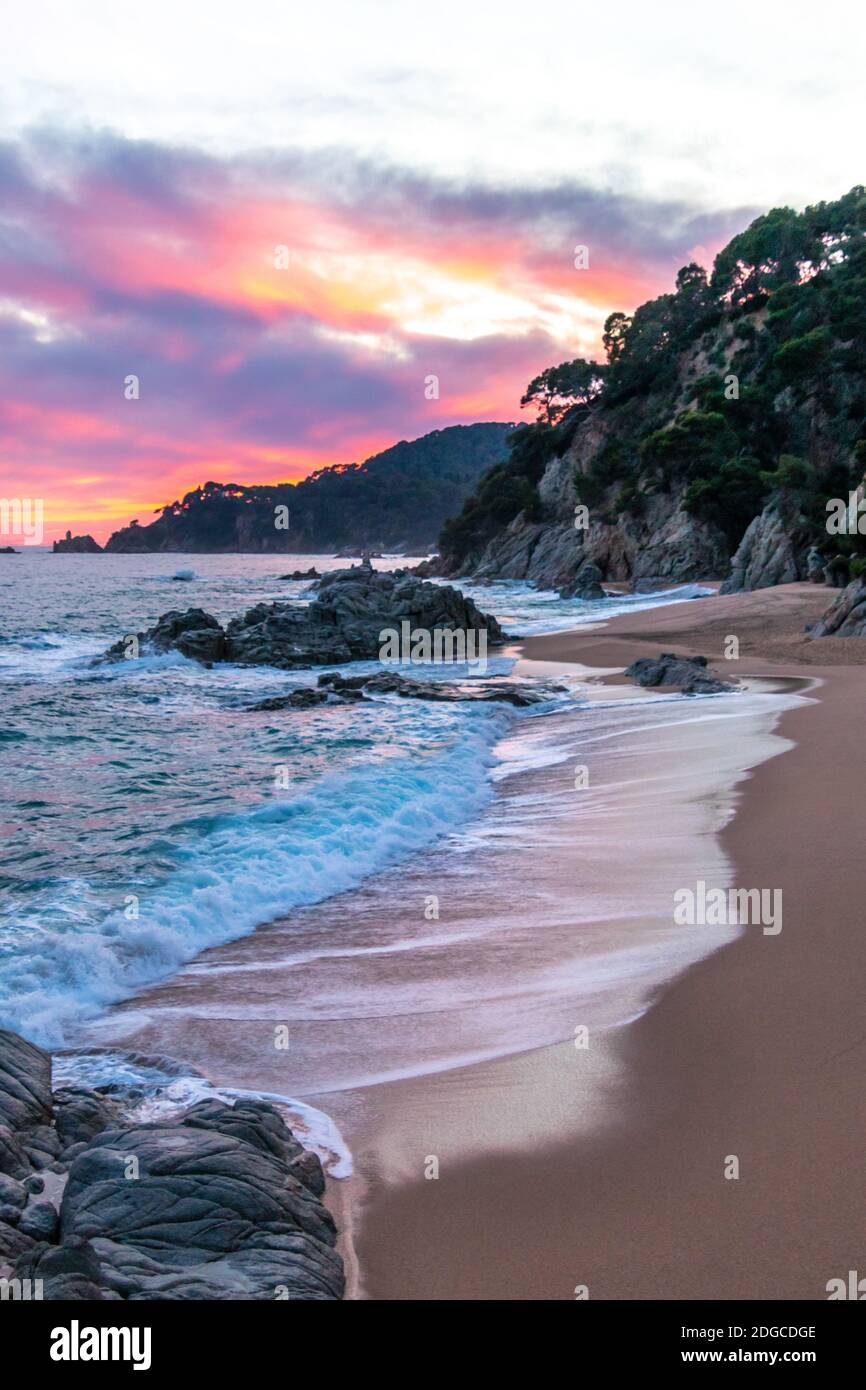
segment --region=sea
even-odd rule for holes
[[[99,659],[118,638],[143,630],[169,609],[200,606],[223,622],[261,601],[311,602],[312,582],[282,577],[296,569],[328,572],[349,562],[323,555],[63,555],[27,548],[0,560],[0,894],[0,1024],[54,1051],[58,1080],[131,1087],[150,1116],[210,1093],[272,1095],[287,1105],[337,1177],[350,1169],[350,1154],[329,1117],[299,1098],[423,1067],[456,1060],[430,1042],[413,1057],[418,1027],[378,1059],[387,1029],[364,1050],[364,1064],[310,1059],[310,1081],[282,1091],[214,1085],[205,1068],[188,1067],[165,1047],[143,1051],[94,1045],[101,1025],[158,983],[194,976],[203,953],[241,941],[276,922],[288,930],[309,1011],[333,997],[335,958],[347,960],[337,1018],[347,1018],[360,964],[383,953],[413,953],[420,973],[432,940],[448,940],[448,928],[419,908],[417,932],[369,937],[369,893],[392,875],[431,860],[462,866],[486,842],[495,849],[517,833],[524,845],[556,812],[540,781],[503,817],[503,781],[578,758],[562,731],[614,748],[626,728],[669,727],[674,707],[699,730],[714,697],[688,701],[670,694],[591,702],[580,676],[532,669],[513,645],[491,651],[485,671],[458,665],[424,667],[425,680],[491,685],[505,676],[531,684],[544,681],[547,699],[524,710],[500,703],[430,702],[381,695],[361,704],[266,712],[250,710],[254,703],[316,682],[323,668],[291,672],[223,664],[207,668],[178,654],[143,654],[137,659],[104,664]],[[509,639],[598,623],[619,613],[699,600],[708,590],[692,585],[653,594],[569,601],[514,580],[480,585],[460,581],[459,587],[501,623]],[[517,997],[516,981],[492,989],[487,976],[474,992],[475,1035],[463,1039],[459,1060],[496,1051],[509,1028],[521,1046],[547,1040],[567,1025],[547,1008],[541,1034],[525,1008],[503,1029],[502,994]],[[377,1000],[381,1018],[407,1013],[403,962],[400,993]],[[412,565],[422,557],[392,556],[373,562],[380,570]],[[572,974],[588,950],[569,934]],[[256,959],[256,940],[245,944],[242,975]],[[356,675],[376,663],[329,668]],[[482,1005],[497,998],[497,1023]]]

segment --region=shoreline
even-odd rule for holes
[[[592,1057],[590,1081],[616,1097],[613,1123],[581,1125],[580,1094],[552,1086],[571,1044],[534,1054],[529,1064],[505,1060],[449,1092],[459,1122],[476,1129],[481,1157],[456,1164],[436,1182],[371,1183],[356,1242],[368,1298],[572,1300],[579,1284],[593,1297],[620,1299],[824,1298],[826,1282],[861,1263],[858,1133],[866,1104],[856,1089],[866,964],[857,958],[856,909],[862,887],[856,817],[844,808],[866,771],[864,754],[839,738],[859,712],[859,666],[866,654],[839,639],[806,644],[802,624],[826,605],[826,593],[804,584],[704,601],[692,616],[690,605],[615,618],[603,631],[549,635],[524,642],[528,658],[574,660],[609,669],[667,645],[717,658],[731,629],[741,637],[740,673],[818,679],[810,705],[785,712],[778,732],[795,743],[753,769],[736,793],[737,812],[720,835],[742,885],[780,884],[785,896],[785,926],[777,938],[749,928],[669,983],[639,1019],[608,1034]],[[546,1087],[558,1134],[532,1152],[502,1151],[484,1120],[485,1094],[514,1109]],[[399,1104],[430,1112],[432,1088],[420,1082]],[[723,1165],[734,1154],[742,1164],[739,1180],[725,1180]]]

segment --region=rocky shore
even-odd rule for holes
[[[198,661],[270,665],[288,669],[379,658],[383,629],[400,629],[402,624],[427,633],[484,634],[487,645],[498,645],[505,639],[497,621],[453,587],[427,583],[405,571],[376,572],[368,562],[333,572],[320,580],[315,599],[309,604],[259,603],[223,628],[216,618],[199,608],[165,613],[152,628],[137,634],[139,650],[161,652],[174,649]],[[109,659],[122,659],[129,654],[129,638],[122,638],[106,654]]]
[[[10,1031],[0,1029],[0,1279],[42,1281],[41,1297],[50,1300],[335,1300],[343,1297],[344,1277],[333,1218],[322,1202],[325,1182],[319,1158],[301,1146],[273,1106],[261,1101],[200,1101],[175,1118],[142,1123],[135,1119],[133,1099],[77,1086],[52,1090],[51,1055]]]

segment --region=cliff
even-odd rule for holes
[[[209,482],[161,509],[157,520],[144,527],[136,521],[109,537],[107,552],[256,552],[317,553],[397,550],[417,554],[431,550],[444,520],[459,507],[487,470],[506,456],[505,440],[512,426],[502,423],[483,423],[440,429],[411,442],[403,441],[361,464],[337,465],[319,470],[297,484],[252,485]]]
[[[694,263],[678,272],[675,291],[643,305],[632,316],[612,314],[605,325],[606,362],[572,361],[548,369],[531,382],[521,404],[537,406],[539,419],[512,432],[508,460],[494,467],[440,535],[441,573],[522,579],[568,592],[589,563],[606,579],[643,583],[722,578],[728,590],[819,577],[827,564],[834,583],[858,573],[866,558],[865,537],[827,531],[828,500],[846,497],[862,480],[866,455],[866,190],[858,186],[843,198],[804,210],[774,209],[732,240],[716,259],[711,276]]]

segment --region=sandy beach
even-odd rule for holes
[[[824,1298],[827,1281],[865,1263],[857,1225],[862,1201],[859,1150],[864,1104],[859,1083],[866,960],[858,949],[862,869],[854,798],[865,760],[853,736],[865,642],[809,641],[802,630],[826,608],[827,590],[793,585],[730,597],[709,597],[630,614],[585,629],[525,639],[516,669],[534,677],[579,679],[587,699],[574,710],[525,724],[509,752],[520,757],[465,841],[444,841],[325,903],[312,905],[215,949],[92,1022],[81,1042],[184,1059],[218,1086],[299,1099],[335,1121],[354,1158],[354,1176],[327,1183],[348,1276],[348,1296],[363,1299],[572,1299],[580,1287],[601,1299]],[[699,880],[782,892],[784,928],[675,926],[671,892]],[[709,656],[720,675],[743,679],[744,691],[705,702],[641,691],[620,673],[634,658],[667,650]],[[586,758],[592,766],[590,789],[575,793],[572,767]],[[274,1023],[290,1024],[290,1050],[273,1048]],[[423,906],[431,890],[441,897],[441,917],[425,921]],[[731,635],[739,640],[739,660],[722,657]]]
[[[361,1166],[371,1176],[355,1237],[364,1297],[376,1299],[573,1299],[578,1285],[598,1299],[824,1299],[828,1280],[864,1266],[862,1144],[865,1105],[862,1084],[866,956],[861,947],[862,841],[855,797],[866,773],[866,758],[856,734],[866,644],[857,640],[808,643],[802,629],[826,607],[826,590],[794,585],[613,620],[603,631],[562,634],[526,641],[527,657],[610,668],[668,648],[719,657],[728,634],[740,639],[740,662],[726,664],[740,676],[809,677],[811,699],[781,720],[788,751],[761,763],[738,793],[736,815],[721,835],[739,886],[782,888],[784,929],[773,937],[754,926],[680,976],[635,1023],[605,1033],[581,1054],[569,1043],[473,1068],[381,1087]],[[395,1178],[395,1152],[412,1131],[433,1155],[458,1133],[471,1156],[441,1166],[438,1180]],[[586,1095],[603,1098],[602,1113],[587,1114]],[[724,1177],[732,1156],[739,1160],[739,1179]]]

